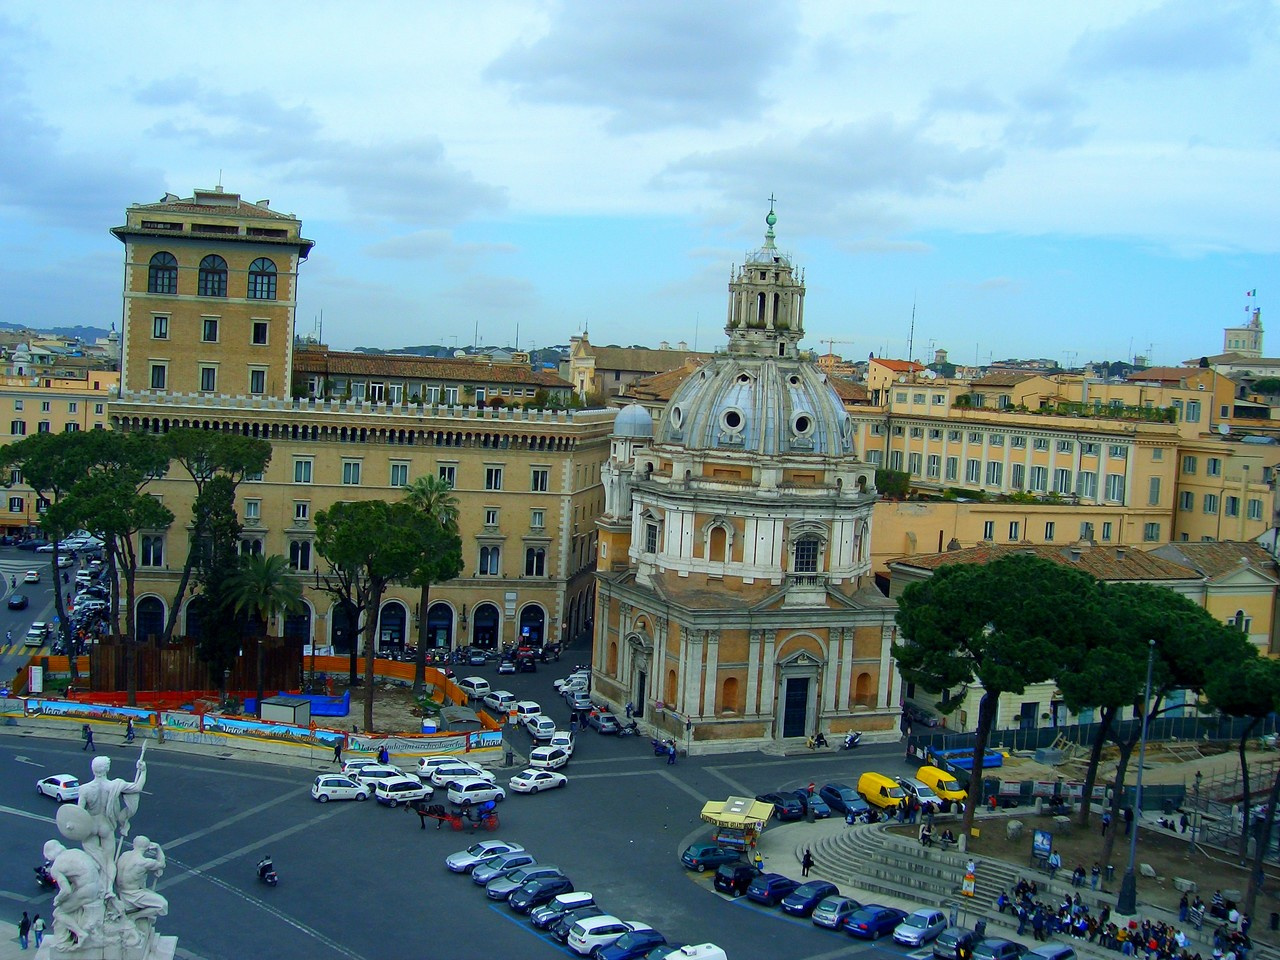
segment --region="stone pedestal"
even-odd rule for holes
[[[174,960],[178,937],[153,935],[149,941],[135,945],[126,945],[120,942],[64,949],[55,946],[47,934],[45,940],[35,955],[35,960]]]

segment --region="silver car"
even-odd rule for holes
[[[467,873],[483,862],[511,852],[523,852],[523,847],[519,844],[502,840],[489,840],[476,842],[466,849],[450,855],[445,859],[445,865],[451,871],[457,873]]]
[[[861,904],[850,898],[839,896],[828,896],[819,902],[810,916],[814,925],[837,930],[842,928],[847,917],[861,908]]]
[[[894,941],[904,945],[918,947],[929,943],[947,928],[948,922],[944,913],[936,909],[920,909],[906,916],[893,932]]]
[[[480,885],[486,885],[489,881],[521,867],[536,863],[536,859],[526,851],[521,850],[503,854],[479,864],[471,872],[472,881]]]
[[[530,864],[507,873],[490,881],[486,885],[486,894],[488,898],[495,900],[505,900],[517,889],[529,880],[563,875],[560,869],[556,866],[544,864]]]

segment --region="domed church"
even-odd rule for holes
[[[832,738],[849,730],[897,732],[901,686],[891,657],[895,606],[875,588],[869,569],[875,470],[856,455],[850,418],[826,376],[799,353],[805,306],[804,278],[775,244],[776,215],[770,207],[763,246],[750,254],[730,284],[726,328],[728,348],[685,378],[656,425],[647,411],[635,403],[618,412],[603,477],[606,501],[599,527],[594,691],[671,734],[693,753],[792,747],[819,731]]]

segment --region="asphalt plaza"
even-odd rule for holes
[[[647,737],[620,738],[580,731],[567,787],[535,796],[512,795],[498,806],[502,827],[495,833],[419,828],[419,818],[369,802],[316,803],[308,794],[314,775],[334,767],[320,751],[305,765],[265,764],[153,743],[148,750],[148,784],[134,830],[164,845],[170,863],[158,889],[171,903],[160,930],[178,936],[181,954],[204,960],[247,957],[300,958],[494,957],[553,957],[567,950],[443,865],[444,857],[478,839],[500,837],[520,842],[543,862],[556,864],[611,913],[650,924],[677,942],[716,942],[736,958],[838,958],[881,949],[902,957],[908,952],[885,942],[873,946],[713,892],[709,875],[688,874],[677,861],[679,850],[708,832],[697,816],[704,800],[839,779],[849,781],[869,767],[895,774],[907,770],[898,745],[787,758],[748,754],[688,759],[671,766],[654,756]],[[51,895],[37,892],[32,871],[44,840],[54,836],[54,801],[36,796],[36,779],[64,771],[88,777],[88,758],[78,741],[23,736],[20,728],[1,728],[0,759],[5,771],[0,781],[0,892],[14,921],[24,909],[47,914]],[[553,663],[537,674],[497,677],[493,668],[475,670],[520,696],[538,700],[566,728],[569,712],[549,684],[572,667]],[[113,758],[113,776],[130,777],[139,750],[107,731],[98,735],[98,750]],[[269,852],[282,878],[275,889],[258,883],[253,865]],[[526,754],[531,742],[520,730],[510,735],[518,753]],[[796,863],[765,866],[796,877]],[[503,783],[517,768],[496,770]]]

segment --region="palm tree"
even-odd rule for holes
[[[237,570],[229,578],[227,586],[229,600],[236,614],[245,614],[263,625],[262,636],[257,640],[257,694],[258,716],[261,717],[263,693],[263,648],[271,618],[277,615],[294,611],[302,607],[302,588],[283,556],[250,555],[243,558]]]
[[[416,577],[420,590],[417,645],[413,689],[414,696],[420,695],[425,678],[426,636],[430,589],[433,583],[452,578],[460,571],[461,560],[458,536],[458,501],[447,482],[435,475],[426,475],[417,479],[406,488],[405,500],[421,513],[435,520],[444,536],[442,546],[447,547],[439,558],[426,558]]]

